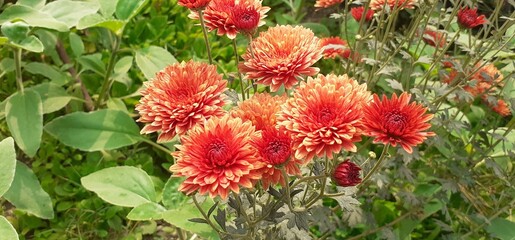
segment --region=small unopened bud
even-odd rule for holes
[[[360,177],[360,172],[361,168],[347,159],[343,162],[337,165],[334,172],[333,173],[332,178],[335,183],[340,186],[345,187],[355,186],[360,183],[361,183],[362,179]]]
[[[375,159],[377,157],[375,152],[371,151],[368,153],[368,155],[370,158]]]

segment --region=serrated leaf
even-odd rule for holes
[[[14,178],[16,166],[16,154],[14,146],[14,141],[10,136],[9,138],[3,139],[0,143],[0,156],[2,156],[0,159],[0,198],[6,192],[7,192],[11,185]]]
[[[63,116],[57,118],[48,123],[45,127],[45,131],[66,145],[87,151],[110,150],[134,144],[142,137],[139,134],[139,128],[131,117],[124,112],[116,110],[111,110],[107,109],[88,113],[80,112],[76,112]]]
[[[162,70],[167,66],[171,64],[177,63],[177,61],[173,55],[166,50],[160,47],[154,46],[150,46],[145,48],[137,50],[135,55],[136,63],[147,79],[152,79],[155,77],[156,73]]]
[[[157,220],[162,219],[162,213],[167,210],[162,206],[156,203],[150,202],[148,203],[144,203],[135,207],[131,210],[127,216],[127,219],[135,221],[140,221]]]
[[[0,236],[1,236],[6,239],[13,240],[18,240],[19,238],[15,228],[11,225],[11,224],[5,217],[0,215]]]
[[[135,207],[142,204],[156,201],[156,194],[153,182],[146,172],[138,168],[130,166],[120,166],[103,169],[81,178],[81,183],[86,189],[94,192],[105,201],[118,206],[131,207]]]
[[[4,198],[6,199],[18,209],[29,213],[44,219],[50,219],[54,218],[54,212],[52,206],[52,201],[49,195],[42,188],[39,181],[34,173],[23,163],[17,160],[16,166],[16,170],[14,179],[9,190],[5,193]]]
[[[43,127],[43,109],[41,99],[38,93],[32,90],[25,90],[24,93],[17,92],[8,98],[5,109],[7,125],[16,143],[29,157],[34,157],[40,146]]]
[[[401,91],[402,92],[404,91],[403,88],[402,84],[396,80],[392,79],[386,79],[386,80],[389,84],[389,85],[392,89]]]

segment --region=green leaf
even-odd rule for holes
[[[4,196],[7,200],[15,206],[18,210],[22,210],[44,219],[50,219],[54,218],[54,213],[50,196],[42,189],[39,181],[33,172],[23,163],[17,160],[15,176],[11,186]]]
[[[69,36],[70,44],[70,46],[75,56],[77,57],[81,56],[84,52],[84,44],[80,36],[75,33],[71,32]]]
[[[29,7],[31,7],[37,9],[41,9],[45,4],[46,0],[19,0],[15,3],[18,5],[23,5]]]
[[[69,96],[63,88],[55,84],[51,83],[43,83],[36,86],[29,88],[39,93],[42,101],[43,109],[43,113],[45,114],[57,111],[61,109],[67,105],[72,98],[73,97]]]
[[[8,42],[8,38],[6,37],[0,37],[0,45],[6,44]]]
[[[81,18],[88,15],[96,13],[100,7],[99,3],[94,1],[88,1],[90,2],[82,1],[59,0],[51,2],[44,6],[40,11],[49,14],[57,20],[65,24],[69,28],[76,26]]]
[[[118,20],[111,18],[104,18],[104,17],[100,15],[95,13],[84,17],[80,19],[78,24],[77,25],[77,29],[81,30],[84,29],[94,27],[100,27],[105,28],[110,30],[114,33],[118,35],[120,35],[124,26],[125,26],[125,21]]]
[[[128,114],[121,111],[113,110],[101,110],[89,113],[79,112],[75,112],[55,119],[46,125],[45,129],[48,133],[67,145],[85,151],[111,150],[136,143],[141,137],[139,133],[139,128],[134,121]]]
[[[312,30],[315,34],[317,36],[330,36],[330,32],[328,28],[324,25],[319,23],[307,22],[309,23],[302,23],[301,25]]]
[[[47,78],[53,82],[51,83],[53,83],[60,86],[65,84],[69,82],[71,79],[69,76],[62,72],[57,70],[54,66],[48,64],[37,62],[30,62],[24,66],[24,70],[30,73],[35,74],[41,75]]]
[[[162,201],[164,206],[168,209],[174,209],[179,207],[183,205],[186,201],[188,199],[182,192],[178,191],[178,188],[183,179],[175,177],[170,177],[166,183],[163,189],[162,196]]]
[[[219,237],[215,231],[207,224],[202,224],[189,221],[189,219],[198,218],[202,218],[201,214],[194,204],[183,204],[180,208],[167,211],[163,213],[163,219],[169,223],[173,225],[199,235],[200,236],[207,239],[219,239]],[[213,205],[213,201],[211,199],[207,199],[201,206],[206,212]]]
[[[132,79],[128,76],[127,72],[129,71],[132,66],[133,61],[133,57],[131,56],[126,56],[122,58],[115,64],[114,68],[114,72],[112,77],[113,79],[114,80],[123,84],[129,89],[132,84]]]
[[[38,93],[32,90],[27,90],[22,94],[21,92],[17,92],[9,97],[5,107],[7,124],[12,135],[17,144],[29,157],[34,157],[40,146],[42,133],[43,117],[43,109],[41,99]]]
[[[171,64],[178,63],[174,56],[167,51],[167,50],[160,47],[154,46],[150,46],[145,48],[137,50],[135,56],[137,65],[143,73],[148,80],[154,78],[156,73],[162,70],[167,66]]]
[[[5,139],[0,142],[0,156],[2,156],[0,160],[0,172],[1,170],[0,179],[0,197],[9,189],[14,178],[16,163],[16,155],[14,145],[14,140],[10,137]]]
[[[7,101],[7,99],[1,102],[0,103],[0,120],[5,118],[5,108]]]
[[[80,71],[90,70],[100,75],[105,75],[106,67],[104,63],[101,58],[103,56],[99,53],[94,53],[96,54],[85,55],[78,58],[77,61],[79,62],[83,69]]]
[[[108,1],[99,1],[100,5],[100,11],[102,15],[108,17],[108,16],[112,16],[115,11],[118,0],[112,0]]]
[[[149,0],[119,0],[116,6],[115,14],[118,19],[124,20],[128,20],[136,15],[142,8],[147,2]]]
[[[142,204],[156,201],[156,194],[153,183],[151,179],[146,172],[138,168],[130,166],[120,166],[103,169],[81,178],[81,183],[86,189],[94,192],[105,201],[115,205],[127,207],[135,207]]]
[[[424,219],[430,216],[438,211],[443,208],[443,204],[441,201],[437,200],[432,200],[424,205],[424,210],[422,215],[421,213],[417,219],[406,218],[401,221],[398,225],[399,227],[394,230],[396,230],[397,238],[395,239],[411,239],[410,237],[410,233],[414,230],[417,225],[421,223]]]
[[[167,210],[162,206],[156,203],[150,202],[146,203],[144,203],[135,207],[131,210],[127,216],[128,220],[138,221],[157,220],[162,219],[162,213]]]
[[[1,216],[0,217],[0,236],[1,236],[5,239],[14,240],[18,240],[19,238],[17,233],[15,229],[11,224],[5,217]]]
[[[29,36],[22,41],[18,43],[12,43],[12,45],[13,45],[31,52],[35,52],[38,53],[43,52],[44,48],[43,44],[37,37],[33,36]]]
[[[491,221],[491,223],[486,229],[489,233],[502,240],[511,240],[515,239],[515,223],[511,221],[501,218],[496,218]]]
[[[16,23],[6,22],[8,23],[4,23],[1,27],[1,30],[2,34],[9,38],[10,41],[16,42],[20,42],[26,38],[29,32],[29,27],[26,23],[22,22],[14,22]]]
[[[5,22],[17,20],[22,20],[32,27],[40,27],[45,28],[52,29],[63,32],[70,30],[65,23],[60,22],[50,15],[50,14],[39,11],[33,8],[21,5],[11,5],[3,11],[0,15],[0,24],[4,24]]]

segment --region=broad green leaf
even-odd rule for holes
[[[35,52],[38,53],[43,52],[44,48],[43,44],[37,37],[33,36],[29,36],[20,42],[16,43],[13,42],[12,45],[13,45],[31,52]]]
[[[141,137],[139,133],[139,128],[131,117],[125,112],[114,110],[100,110],[98,111],[86,113],[82,112],[76,112],[56,118],[46,125],[45,129],[48,133],[56,138],[66,145],[86,151],[111,150],[136,143]]]
[[[0,61],[0,69],[1,71],[10,72],[15,71],[15,64],[13,59],[11,58],[5,58]]]
[[[15,206],[18,210],[22,210],[44,219],[51,219],[54,217],[54,213],[50,196],[42,189],[39,181],[34,173],[23,163],[17,160],[15,176],[11,186],[4,196],[7,200]]]
[[[19,238],[17,233],[15,229],[8,220],[4,217],[0,215],[0,236],[1,236],[5,239],[14,240],[18,240]]]
[[[15,42],[20,42],[26,38],[30,30],[28,25],[26,23],[22,22],[14,22],[16,23],[6,22],[8,23],[4,23],[1,27],[1,30],[2,34],[9,38],[10,41]]]
[[[118,206],[131,207],[135,207],[142,204],[156,201],[156,194],[153,183],[151,179],[146,172],[138,168],[130,166],[117,166],[119,167],[114,167],[103,169],[81,178],[81,183],[86,189],[94,192],[105,201]]]
[[[166,183],[163,189],[162,196],[162,201],[164,206],[168,209],[174,209],[179,207],[183,205],[186,201],[188,199],[182,192],[178,191],[178,188],[183,179],[175,177],[170,177]]]
[[[24,70],[30,73],[35,74],[41,75],[47,78],[52,81],[52,83],[60,86],[70,82],[71,78],[71,77],[55,68],[54,66],[45,63],[35,62],[30,62],[24,66]]]
[[[8,42],[8,38],[6,37],[0,37],[0,45],[6,44]]]
[[[45,4],[46,0],[19,0],[15,3],[18,5],[23,5],[29,7],[31,7],[35,9],[41,9]]]
[[[94,53],[96,54],[85,55],[78,58],[77,60],[80,64],[82,66],[82,70],[81,71],[89,70],[93,71],[98,74],[103,76],[105,74],[106,68],[105,64],[104,63],[101,58],[103,56],[99,53]]]
[[[441,201],[437,200],[432,200],[424,205],[423,214],[420,214],[418,218],[416,219],[406,218],[400,222],[399,222],[398,226],[400,226],[394,230],[396,230],[397,237],[396,239],[404,240],[405,239],[411,239],[410,237],[410,233],[414,230],[417,225],[421,223],[424,219],[430,216],[438,211],[443,208],[443,204]]]
[[[510,221],[502,218],[496,218],[491,221],[491,223],[486,229],[489,233],[502,240],[511,240],[515,239],[515,222]]]
[[[5,139],[0,142],[0,157],[1,155],[0,162],[0,197],[9,189],[14,178],[16,163],[16,154],[14,146],[14,140],[10,137]]]
[[[67,94],[65,90],[61,87],[55,84],[49,83],[43,83],[36,86],[29,88],[39,93],[42,101],[43,109],[43,113],[45,114],[57,111],[65,107],[72,98],[71,96]]]
[[[107,17],[112,16],[115,11],[118,0],[103,1],[101,0],[99,1],[100,5],[100,12],[102,15]]]
[[[112,78],[116,81],[121,83],[125,85],[129,89],[132,84],[132,79],[128,76],[127,72],[129,71],[132,66],[133,61],[133,57],[131,56],[126,56],[122,58],[115,64]]]
[[[22,94],[21,92],[17,92],[9,97],[5,108],[7,124],[12,135],[17,144],[29,157],[34,157],[40,146],[43,127],[43,109],[41,99],[38,93],[32,90],[27,90]]]
[[[197,223],[189,221],[189,219],[198,218],[202,218],[202,215],[193,203],[189,204],[184,204],[177,209],[169,210],[162,214],[164,220],[169,223],[175,226],[186,230],[199,235],[200,236],[207,239],[219,239],[217,234],[209,225],[205,224]],[[204,210],[204,211],[208,211],[210,207],[214,204],[211,199],[207,199],[201,206]]]
[[[85,16],[96,13],[99,10],[100,6],[97,2],[91,1],[87,2],[83,1],[60,0],[51,2],[44,6],[40,11],[49,14],[57,20],[67,25],[68,28],[71,28],[77,25],[80,19]]]
[[[0,15],[0,24],[3,24],[8,21],[17,20],[22,20],[32,27],[40,27],[45,28],[52,29],[63,32],[69,30],[66,24],[60,22],[48,14],[37,10],[33,8],[21,5],[11,5],[3,11]]]
[[[165,49],[155,46],[150,46],[145,48],[137,50],[135,55],[136,63],[147,79],[150,79],[154,78],[156,73],[162,70],[167,66],[171,64],[176,63],[177,61],[174,56]]]
[[[116,6],[115,14],[118,19],[124,20],[128,20],[136,15],[147,2],[149,0],[118,0],[118,2]]]
[[[325,25],[318,23],[309,22],[307,23],[300,24],[303,26],[310,29],[318,36],[328,36],[330,35],[330,31],[329,30]]]
[[[0,120],[5,118],[5,108],[7,101],[7,99],[1,102],[0,103]]]
[[[117,98],[110,98],[106,103],[108,109],[115,110],[123,111],[124,112],[129,113],[129,112],[125,104],[121,99]]]
[[[71,47],[74,54],[77,57],[81,56],[84,52],[84,44],[80,36],[75,33],[71,32],[69,36],[70,43],[70,47]]]
[[[162,213],[167,210],[162,206],[156,203],[150,202],[146,203],[144,203],[135,207],[131,210],[127,216],[128,220],[138,221],[157,220],[162,219]]]
[[[78,24],[77,25],[77,29],[81,30],[84,29],[94,27],[100,27],[105,28],[110,30],[114,33],[118,35],[120,35],[125,24],[125,22],[123,21],[111,18],[104,18],[104,17],[100,15],[95,13],[84,17],[80,19]]]

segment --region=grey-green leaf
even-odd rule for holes
[[[17,233],[15,229],[11,224],[5,217],[1,216],[0,217],[0,236],[1,236],[6,239],[13,240],[18,240],[19,238]]]
[[[8,21],[21,19],[29,25],[33,27],[40,27],[45,28],[52,29],[63,32],[69,30],[67,25],[57,20],[49,14],[37,10],[33,8],[22,5],[11,5],[3,11],[0,15],[0,25]]]
[[[84,44],[80,36],[75,33],[71,32],[69,36],[70,44],[70,46],[75,56],[77,57],[81,56],[84,52],[85,46],[84,48]]]
[[[45,129],[48,133],[56,138],[66,145],[77,148],[81,150],[88,151],[109,150],[131,145],[139,141],[141,137],[139,133],[139,128],[131,117],[127,113],[120,111],[106,109],[88,113],[80,112],[75,112],[55,119],[46,125]]]
[[[156,203],[150,202],[146,203],[144,203],[135,207],[131,210],[127,216],[128,220],[138,221],[157,220],[162,219],[162,213],[167,210],[162,206]]]
[[[116,34],[118,35],[121,34],[123,28],[125,24],[125,21],[123,21],[111,18],[104,18],[104,17],[100,15],[95,13],[95,14],[88,15],[80,19],[78,24],[77,25],[77,29],[81,30],[84,29],[94,27],[102,27],[110,30]]]
[[[2,156],[0,159],[0,197],[9,189],[11,185],[14,178],[16,163],[16,155],[14,145],[14,140],[10,137],[5,139],[0,142],[0,156]]]
[[[22,210],[44,219],[51,219],[54,217],[54,213],[50,196],[42,189],[39,181],[33,172],[23,163],[17,160],[16,166],[16,170],[14,179],[10,188],[3,196],[19,210]]]
[[[182,229],[195,233],[204,238],[209,239],[218,239],[218,236],[214,230],[206,224],[202,224],[189,221],[188,219],[197,218],[201,218],[202,216],[199,211],[194,204],[184,204],[177,209],[169,210],[163,213],[163,219],[167,222]],[[206,200],[201,207],[206,211],[215,203],[210,199],[206,199]]]
[[[113,167],[100,170],[82,178],[81,179],[81,183],[86,189],[94,192],[105,201],[115,205],[127,207],[135,207],[142,204],[156,201],[156,194],[153,182],[146,172],[138,168],[130,166],[120,166],[118,167]]]
[[[72,98],[63,88],[55,84],[51,83],[43,83],[30,88],[31,89],[39,93],[42,101],[43,109],[43,113],[45,114],[57,111],[61,109],[67,105]]]
[[[498,238],[502,240],[511,240],[515,239],[515,222],[510,221],[502,218],[496,218],[491,221],[491,223],[486,229],[488,232],[494,235],[494,237]]]
[[[94,1],[78,1],[62,0],[50,2],[39,11],[49,14],[57,20],[65,24],[69,28],[76,26],[81,18],[88,15],[96,13],[100,7],[99,3]]]
[[[174,56],[165,49],[155,46],[150,46],[145,48],[137,50],[135,58],[136,58],[136,63],[147,79],[151,79],[154,78],[156,73],[162,70],[167,66],[171,64],[176,63],[177,61]]]
[[[118,2],[116,6],[115,14],[118,19],[124,20],[128,20],[136,15],[146,3],[149,0],[118,0]]]
[[[34,157],[40,146],[43,127],[43,108],[41,99],[38,93],[32,90],[27,90],[23,92],[25,93],[17,92],[9,97],[5,107],[7,124],[12,135],[17,144],[29,157]]]

